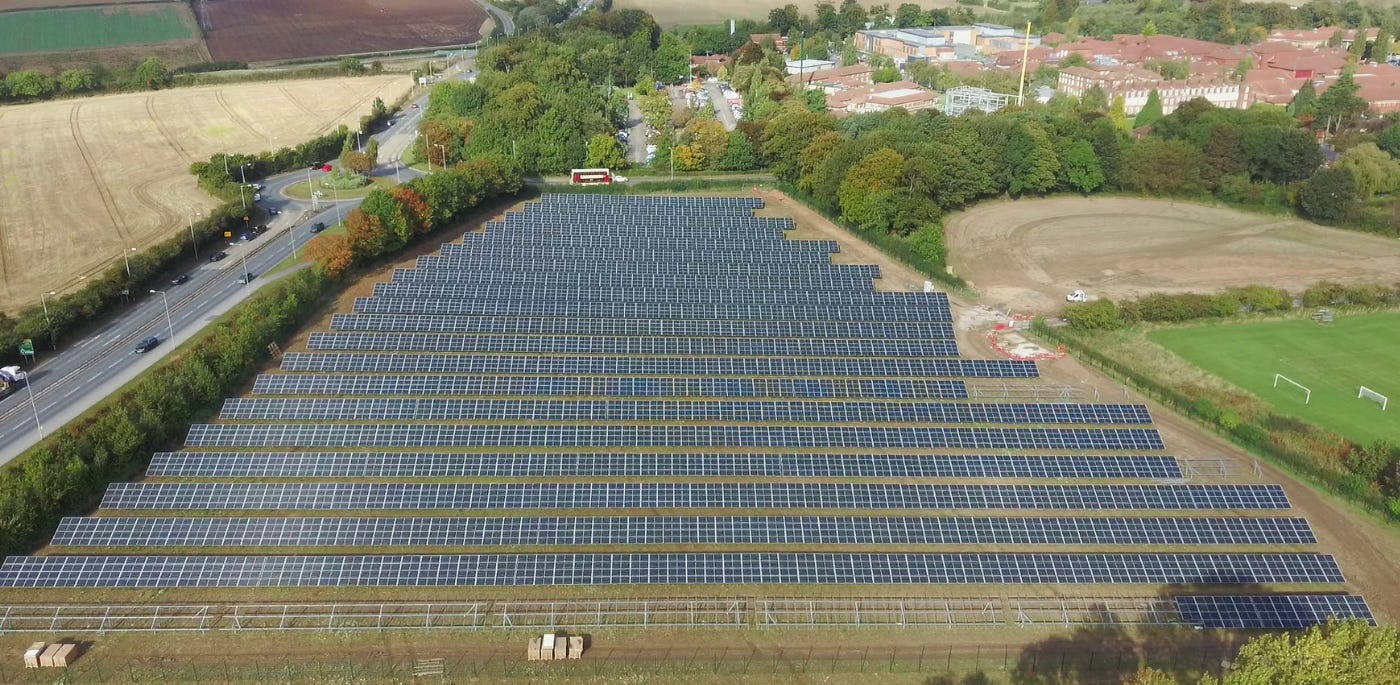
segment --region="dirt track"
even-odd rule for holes
[[[987,203],[954,216],[946,225],[951,265],[958,275],[971,282],[986,304],[1015,311],[1043,313],[1057,310],[1067,292],[1081,287],[1095,297],[1131,298],[1152,292],[1210,292],[1233,286],[1263,284],[1297,291],[1319,280],[1392,283],[1400,272],[1400,241],[1322,226],[1291,218],[1266,216],[1222,208],[1165,200],[1122,198],[1057,198]]]

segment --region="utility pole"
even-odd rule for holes
[[[1030,45],[1029,37],[1031,29],[1031,22],[1028,21],[1024,38],[1023,56],[1021,70],[1020,82],[1018,92],[1018,106],[1024,106],[1024,94],[1028,61],[1028,53]]]

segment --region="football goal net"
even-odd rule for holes
[[[1280,381],[1302,390],[1305,394],[1305,404],[1310,404],[1311,390],[1305,386],[1281,374],[1275,373],[1273,387],[1278,389]]]
[[[1388,397],[1372,390],[1364,386],[1360,386],[1358,395],[1358,399],[1368,399],[1375,402],[1380,405],[1383,411],[1388,407]]]

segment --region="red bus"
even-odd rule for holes
[[[613,183],[613,176],[609,169],[605,168],[595,168],[591,169],[573,169],[571,172],[571,184],[576,185],[604,185]]]

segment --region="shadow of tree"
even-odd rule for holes
[[[1243,640],[1237,633],[1221,630],[1203,630],[1182,623],[1146,624],[1103,603],[1096,603],[1085,610],[1065,615],[1071,625],[1067,634],[1056,635],[1025,647],[1010,675],[1015,685],[1080,685],[1119,684],[1142,667],[1157,668],[1185,683],[1197,682],[1204,673],[1221,674],[1223,662],[1233,657]],[[1156,595],[1164,601],[1183,594],[1249,594],[1261,592],[1257,585],[1232,585],[1226,592],[1217,585],[1175,585],[1162,587]]]
[[[952,674],[944,674],[932,677],[925,681],[925,685],[993,685],[994,681],[981,671],[965,675],[960,678]]]

